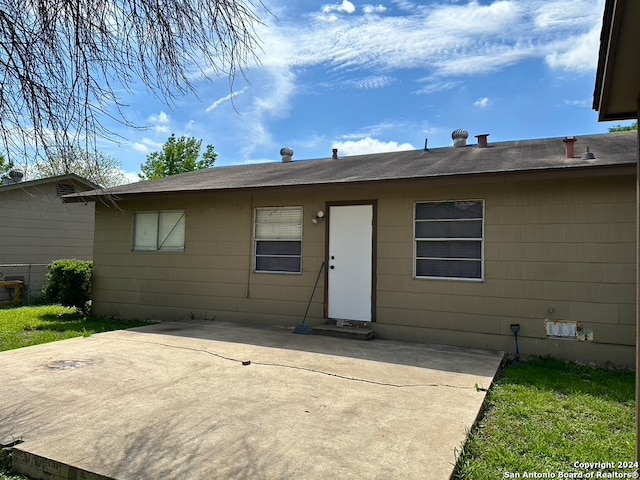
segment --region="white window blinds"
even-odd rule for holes
[[[134,251],[184,251],[185,237],[185,211],[156,211],[154,212],[136,212],[134,215]]]
[[[255,270],[259,272],[274,272],[301,273],[302,247],[302,207],[275,207],[273,208],[257,208],[255,214]]]

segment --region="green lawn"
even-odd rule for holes
[[[130,328],[148,324],[140,321],[129,321],[107,318],[84,318],[73,309],[56,305],[50,306],[34,306],[6,309],[0,310],[0,351],[7,350],[81,336],[88,336],[94,333]]]
[[[36,306],[4,309],[0,310],[0,351],[8,350],[80,336],[88,336],[95,333],[131,328],[149,324],[146,322],[130,321],[108,318],[84,318],[73,309],[56,305],[50,306]],[[25,477],[12,475],[8,464],[0,459],[0,480],[25,480]]]
[[[574,467],[574,462],[628,462],[635,459],[635,373],[624,370],[599,369],[548,359],[537,359],[523,365],[505,367],[503,375],[493,386],[487,397],[487,410],[470,435],[457,466],[456,480],[476,480],[512,478],[504,474],[520,474],[521,479],[526,471],[538,474],[553,472],[558,479],[558,472],[568,473],[575,472],[587,473],[597,471]],[[58,306],[41,306],[0,310],[0,351],[106,331],[130,328],[147,323],[103,318],[84,319],[71,309]],[[23,477],[10,476],[6,467],[0,461],[0,480],[23,480]],[[603,471],[628,472],[632,470],[612,468]]]
[[[576,466],[574,462],[629,462],[635,460],[635,373],[627,370],[598,369],[551,359],[538,359],[519,366],[507,366],[502,377],[494,385],[488,395],[485,415],[471,433],[458,464],[457,479],[525,478],[524,473],[555,473],[556,477],[537,477],[542,478],[562,478],[558,472],[588,474],[599,470]],[[616,466],[600,470],[607,472],[632,472]]]

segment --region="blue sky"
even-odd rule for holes
[[[218,166],[280,161],[279,149],[286,146],[294,149],[294,160],[330,157],[332,148],[338,148],[341,156],[367,153],[422,148],[427,137],[430,147],[451,145],[451,131],[464,127],[472,136],[488,132],[490,142],[606,132],[610,124],[598,123],[592,103],[604,0],[571,0],[429,1],[385,0],[373,3],[348,0],[327,3],[304,0],[264,0],[272,15],[258,11],[264,23],[256,28],[263,47],[241,77],[237,77],[231,94],[226,77],[212,82],[195,80],[197,95],[181,97],[171,106],[164,105],[141,88],[121,98],[129,106],[124,112],[133,123],[148,126],[144,131],[126,130],[120,125],[109,126],[125,138],[118,147],[104,142],[98,148],[120,160],[125,171],[135,177],[148,153],[159,150],[170,134],[195,137],[215,146]]]

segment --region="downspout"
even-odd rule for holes
[[[248,263],[247,278],[246,293],[245,298],[250,298],[251,276],[252,272],[253,260],[252,254],[255,241],[254,240],[254,206],[254,199],[253,194],[250,195],[249,216],[249,240]]]

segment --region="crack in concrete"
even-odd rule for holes
[[[242,360],[216,353],[205,349],[173,345],[160,342],[156,342],[140,340],[136,340],[122,339],[125,341],[136,343],[143,343],[163,346],[165,347],[185,350],[203,353],[228,361],[239,363],[245,366],[252,365],[286,368],[305,371],[323,375],[330,376],[346,380],[382,386],[386,386],[398,388],[411,388],[440,387],[467,390],[478,390],[477,386],[469,386],[431,383],[427,384],[396,384],[347,376],[306,367],[276,363],[255,361],[253,360]]]

